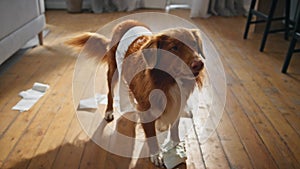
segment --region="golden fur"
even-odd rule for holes
[[[155,116],[159,116],[153,121],[146,121],[142,124],[147,138],[156,135],[155,130],[155,121],[158,128],[164,130],[176,122],[189,96],[198,83],[199,88],[202,86],[203,72],[204,65],[200,53],[202,54],[202,43],[199,31],[195,29],[176,28],[167,30],[151,36],[141,36],[134,41],[129,47],[124,58],[131,58],[124,61],[122,68],[122,74],[124,80],[128,83],[131,95],[136,101],[136,108],[140,115],[141,119],[146,119]],[[87,44],[84,50],[92,56],[97,56],[97,53],[105,53],[105,56],[98,56],[102,62],[108,65],[107,79],[108,83],[108,103],[106,111],[107,115],[106,120],[111,121],[113,116],[108,117],[113,111],[113,90],[118,78],[112,78],[117,69],[115,55],[119,42],[123,35],[131,28],[135,26],[146,26],[140,22],[129,20],[121,23],[114,28],[112,38],[110,41],[101,35],[88,33],[74,38],[68,41],[67,44],[78,47],[83,47],[89,39],[95,42]],[[164,96],[160,95],[152,95],[151,92],[157,88],[165,93],[166,101],[164,101]],[[183,62],[190,68],[188,72],[180,65],[179,61]],[[146,112],[152,107],[155,112]],[[154,148],[150,153],[154,153],[158,150]],[[169,59],[175,56],[181,59]],[[178,84],[176,79],[179,78],[181,84]],[[145,51],[146,49],[150,50],[146,55]],[[158,69],[163,67],[165,71]],[[162,52],[159,50],[167,51],[169,52]]]

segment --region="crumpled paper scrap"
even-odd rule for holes
[[[172,141],[171,141],[164,145],[162,145],[163,154],[163,158],[164,164],[167,169],[171,169],[182,163],[185,163],[187,157],[186,155],[185,142],[183,141],[177,144],[176,144]]]

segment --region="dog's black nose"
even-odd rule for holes
[[[200,60],[194,60],[191,65],[192,72],[195,74],[197,74],[203,69],[204,65],[204,63]]]

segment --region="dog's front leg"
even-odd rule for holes
[[[143,123],[142,124],[147,140],[147,143],[150,150],[150,158],[151,162],[155,164],[155,165],[159,167],[163,167],[163,159],[162,155],[159,150],[160,150],[156,136],[155,125],[155,121],[151,121],[153,122]]]
[[[114,63],[110,63],[109,66],[107,74],[108,89],[108,93],[107,96],[108,102],[107,107],[105,113],[105,120],[109,122],[113,120],[114,119],[113,112],[113,94],[114,90],[117,80],[118,77],[114,77],[114,73],[115,73],[117,67],[116,66]],[[117,72],[116,75],[118,74]]]
[[[180,143],[179,130],[178,132],[179,128],[178,129],[179,125],[179,120],[177,120],[172,126],[170,129],[170,138],[167,138],[163,144],[162,146],[162,150],[166,152],[178,145],[179,141]]]
[[[178,126],[179,128],[179,118],[173,125],[170,130],[170,139],[176,144],[180,142],[179,134],[178,130],[179,130]]]

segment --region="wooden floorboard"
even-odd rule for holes
[[[294,54],[287,75],[280,72],[289,43],[283,39],[283,34],[273,34],[269,36],[264,53],[259,51],[261,33],[253,33],[252,27],[247,40],[242,39],[246,18],[242,17],[218,17],[214,16],[207,19],[196,18],[190,19],[188,10],[172,10],[171,13],[186,19],[198,26],[210,39],[218,51],[224,67],[227,83],[227,92],[226,103],[222,118],[218,127],[208,140],[202,143],[199,142],[199,129],[192,130],[190,135],[186,138],[188,158],[185,165],[181,165],[177,168],[200,169],[231,168],[235,169],[254,168],[258,169],[265,168],[296,168],[300,168],[300,61],[299,54]],[[64,11],[46,11],[47,28],[51,31],[44,40],[45,45],[27,50],[19,60],[0,76],[0,168],[18,168],[23,169],[48,168],[56,169],[60,168],[103,169],[140,168],[151,169],[155,168],[147,158],[131,158],[119,156],[110,152],[94,143],[81,126],[84,125],[92,127],[97,124],[88,122],[96,114],[87,114],[86,121],[79,121],[75,111],[79,100],[73,100],[71,95],[75,94],[77,98],[90,96],[90,84],[86,84],[85,88],[78,88],[78,91],[72,91],[72,85],[84,85],[84,81],[73,81],[73,74],[75,67],[77,53],[71,50],[63,44],[65,40],[79,33],[89,31],[95,31],[108,22],[128,14],[120,12],[116,13],[94,14],[90,13],[70,14]],[[38,81],[49,84],[50,88],[45,95],[31,110],[21,113],[10,109],[20,100],[18,93],[32,87],[33,83]],[[92,75],[86,75],[87,67],[79,75],[85,78],[93,79]],[[99,69],[99,75],[104,79],[97,79],[96,83],[103,83],[105,76],[101,74],[104,69]],[[133,130],[125,129],[123,134],[136,136]],[[96,88],[96,92],[106,92],[105,87]],[[141,10],[137,12],[151,11],[164,12],[159,10]],[[127,126],[136,126],[127,121]],[[112,142],[108,142],[108,146],[114,146]],[[104,107],[100,107],[100,111],[104,111]],[[101,112],[93,112],[103,116]]]
[[[228,115],[227,112],[224,112],[222,120],[220,122],[219,126],[217,130],[217,133],[227,158],[230,168],[251,168],[253,167],[251,163],[249,155],[246,152],[243,144]]]

